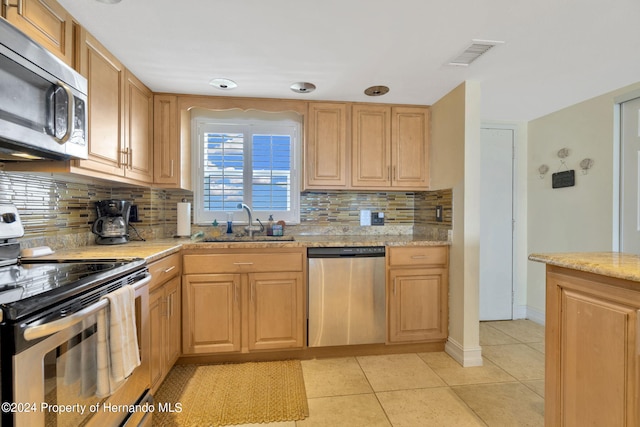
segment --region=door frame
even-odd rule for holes
[[[526,304],[526,298],[527,294],[526,285],[527,246],[526,237],[526,173],[527,167],[526,132],[526,124],[503,122],[483,121],[480,129],[492,129],[511,130],[513,134],[512,179],[512,255],[511,259],[512,295],[512,319],[519,319],[529,318],[537,322],[544,323],[544,313],[531,313]]]
[[[613,209],[612,240],[612,251],[617,252],[622,251],[622,240],[621,236],[622,230],[622,187],[623,179],[622,175],[623,171],[622,164],[622,149],[623,145],[621,128],[622,122],[622,104],[640,97],[640,89],[623,94],[614,98],[613,121],[614,142],[613,147],[613,198],[612,205]]]

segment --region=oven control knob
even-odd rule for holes
[[[16,214],[12,212],[9,212],[1,214],[2,222],[8,223],[12,223],[16,221]]]

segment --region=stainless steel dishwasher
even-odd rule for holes
[[[308,347],[315,347],[378,343],[385,343],[385,246],[375,247],[330,247],[308,248]]]

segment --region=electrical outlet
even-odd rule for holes
[[[371,211],[369,210],[361,210],[360,213],[360,226],[371,226]]]

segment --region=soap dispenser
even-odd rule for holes
[[[272,215],[270,215],[268,219],[268,221],[266,229],[267,236],[273,236],[273,229],[274,221]]]

